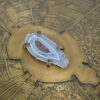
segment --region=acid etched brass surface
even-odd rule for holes
[[[84,53],[80,47],[77,43],[73,38],[72,36],[67,33],[60,35],[56,32],[42,26],[38,26],[30,24],[28,24],[18,29],[14,29],[12,30],[10,38],[8,42],[7,49],[9,58],[14,59],[21,59],[22,64],[24,71],[29,71],[32,76],[31,79],[31,81],[36,81],[51,82],[58,82],[67,81],[71,79],[72,75],[76,75],[81,82],[86,83],[90,83],[96,85],[100,80],[96,75],[96,72],[92,69],[83,65],[82,62],[87,61],[87,60]],[[27,35],[27,33],[31,32],[36,32],[38,29],[43,32],[44,35],[52,40],[57,44],[63,44],[65,48],[65,50],[64,52],[68,59],[70,63],[69,63],[67,67],[63,68],[57,67],[56,65],[52,64],[50,68],[46,67],[45,63],[38,60],[26,51],[28,50],[24,48],[23,47],[24,42],[25,44],[25,39]],[[21,32],[21,36],[20,34]]]
[[[11,33],[12,29],[16,28],[20,28],[30,23],[34,25],[40,25],[46,27],[59,33],[63,33],[60,35],[66,35],[66,33],[69,33],[80,45],[84,51],[90,65],[91,65],[90,68],[94,70],[96,72],[96,76],[100,79],[100,45],[99,47],[100,41],[100,1],[98,0],[0,0],[0,100],[100,100],[100,82],[96,85],[90,84],[85,84],[81,83],[79,79],[74,75],[73,76],[71,80],[64,82],[50,83],[37,81],[36,83],[29,81],[30,75],[28,72],[23,72],[22,64],[20,59],[10,59],[8,55],[7,46],[8,41],[10,38]],[[84,66],[87,67],[89,66]]]

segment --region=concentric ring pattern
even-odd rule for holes
[[[53,83],[37,81],[38,82],[31,82],[30,79],[31,75],[28,71],[24,72],[22,64],[21,59],[13,59],[9,58],[7,48],[8,39],[9,40],[11,35],[12,29],[19,29],[28,24],[39,25],[55,31],[59,33],[61,36],[66,34],[66,32],[70,34],[79,44],[85,53],[87,59],[90,65],[85,67],[89,67],[95,71],[98,78],[100,78],[100,0],[0,0],[0,100],[100,100],[100,82],[96,85],[91,84],[87,84],[81,83],[79,79],[74,75],[73,75],[71,80],[64,82],[57,82]]]

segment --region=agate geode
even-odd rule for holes
[[[63,51],[58,49],[58,48],[57,44],[45,36],[41,34],[42,35],[37,35],[37,33],[31,33],[33,34],[29,34],[26,36],[25,43],[27,43],[30,45],[26,47],[29,53],[37,59],[41,61],[46,62],[50,61],[51,64],[54,64],[62,68],[66,67],[67,66],[69,62]]]

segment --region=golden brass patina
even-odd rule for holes
[[[100,0],[0,0],[0,100],[100,100],[100,61],[100,52],[99,54],[100,48],[99,44],[100,36]],[[63,70],[53,65],[50,67],[46,67],[44,63],[40,63],[29,55],[23,47],[25,38],[27,33],[31,33],[34,31],[39,31],[39,36],[41,32],[42,32],[58,44],[64,46],[64,48],[58,48],[63,50],[67,54],[70,61],[69,67]],[[30,45],[28,43],[25,47]],[[33,59],[36,61],[32,62]]]

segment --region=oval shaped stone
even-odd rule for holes
[[[62,68],[68,67],[66,66],[70,63],[69,62],[66,56],[65,56],[63,51],[58,49],[58,48],[57,44],[45,36],[41,34],[42,35],[37,35],[37,33],[33,33],[29,34],[26,36],[25,43],[31,44],[30,45],[26,47],[29,53],[37,59],[41,61],[46,62],[50,61],[50,63],[54,64]]]

